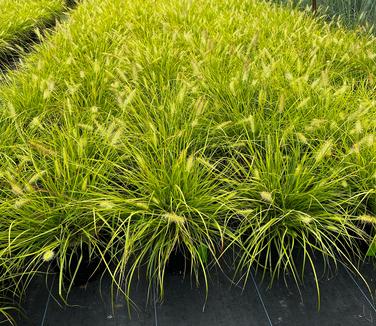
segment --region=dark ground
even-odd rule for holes
[[[105,277],[102,281],[102,297],[99,288],[99,280],[90,283],[85,287],[75,287],[69,298],[70,307],[64,307],[56,297],[56,283],[51,288],[52,278],[48,281],[51,291],[47,290],[45,279],[39,278],[30,286],[24,306],[27,316],[18,323],[23,326],[83,326],[87,325],[110,326],[139,326],[143,325],[160,326],[222,326],[305,325],[333,326],[338,325],[376,325],[376,309],[372,296],[376,294],[375,268],[370,264],[364,264],[362,271],[371,289],[371,294],[361,279],[340,266],[337,272],[330,277],[326,276],[320,281],[321,299],[321,310],[317,311],[317,295],[311,272],[307,272],[306,284],[301,289],[301,297],[297,288],[292,283],[287,287],[282,280],[275,283],[272,289],[268,289],[267,284],[258,277],[251,277],[244,290],[234,285],[221,273],[214,272],[210,282],[208,299],[205,304],[205,291],[203,286],[199,289],[190,282],[188,277],[184,281],[180,275],[169,274],[166,278],[165,299],[163,303],[154,303],[152,298],[150,303],[146,306],[147,284],[141,281],[133,287],[132,298],[138,306],[138,311],[133,309],[130,320],[126,303],[122,300],[117,300],[112,312],[110,294],[110,279]]]

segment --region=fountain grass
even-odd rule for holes
[[[31,34],[36,32],[38,28],[42,28],[48,24],[60,14],[61,14],[66,7],[66,3],[65,0],[0,0],[0,59],[10,52],[22,50],[22,43],[27,41]]]
[[[165,270],[171,255],[179,251],[192,263],[186,272],[208,289],[208,274],[212,265],[221,265],[227,252],[233,253],[237,279],[246,279],[253,269],[271,276],[271,281],[289,272],[300,285],[307,267],[312,267],[319,292],[315,258],[321,255],[325,264],[345,264],[354,270],[365,255],[359,248],[371,243],[375,218],[376,147],[375,136],[376,122],[375,80],[376,39],[369,33],[361,33],[316,20],[306,13],[255,0],[207,1],[153,1],[87,0],[78,5],[67,21],[59,25],[54,33],[27,58],[21,70],[10,72],[0,89],[1,108],[0,113],[0,250],[1,282],[15,284],[14,293],[22,292],[24,284],[54,261],[59,267],[59,293],[64,298],[74,284],[64,282],[64,274],[68,269],[74,277],[79,268],[70,266],[70,255],[86,245],[91,256],[102,260],[115,285],[131,302],[130,284],[140,268],[145,268],[149,284],[156,284],[159,295],[163,296]]]

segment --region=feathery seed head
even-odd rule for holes
[[[174,212],[170,213],[168,213],[164,214],[164,218],[169,222],[167,223],[173,223],[178,225],[182,225],[186,222],[186,218],[184,216],[180,216],[178,215]]]
[[[45,262],[49,262],[53,260],[55,256],[55,252],[52,250],[48,250],[44,252],[42,258]]]
[[[262,199],[263,200],[267,202],[272,203],[273,201],[272,193],[266,191],[262,191],[261,193],[260,191],[260,195]]]

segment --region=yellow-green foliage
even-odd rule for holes
[[[223,251],[235,249],[239,272],[255,268],[270,271],[273,278],[289,269],[299,283],[302,266],[296,266],[294,251],[301,249],[306,263],[314,265],[313,254],[321,254],[325,259],[350,264],[359,257],[359,241],[369,241],[370,236],[362,230],[375,217],[376,147],[375,137],[376,118],[375,77],[376,41],[374,37],[318,22],[307,14],[255,0],[173,0],[85,0],[64,24],[27,59],[22,70],[9,73],[6,82],[0,88],[0,220],[0,264],[5,271],[1,276],[4,283],[18,282],[20,273],[26,277],[54,258],[63,270],[69,269],[68,252],[88,243],[92,254],[108,260],[108,267],[116,285],[125,290],[137,267],[145,263],[149,280],[157,280],[162,295],[164,271],[170,254],[179,247],[191,261],[194,275],[206,274],[207,257],[218,264]],[[59,290],[64,293],[61,273]]]
[[[0,57],[18,42],[29,35],[36,27],[42,27],[62,12],[65,6],[65,0],[0,0]]]

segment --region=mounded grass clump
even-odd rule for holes
[[[58,27],[57,31],[28,58],[22,70],[9,73],[6,83],[0,88],[1,109],[0,114],[0,254],[1,282],[16,285],[15,292],[37,272],[46,270],[52,261],[59,266],[60,294],[68,293],[80,268],[72,264],[71,255],[80,256],[83,247],[91,258],[103,261],[116,286],[128,296],[130,282],[144,265],[149,281],[155,282],[162,296],[165,270],[171,256],[179,251],[187,258],[190,273],[198,280],[204,275],[205,284],[211,264],[221,264],[224,252],[234,250],[237,274],[246,277],[254,268],[275,277],[291,272],[298,285],[308,264],[315,270],[315,256],[322,256],[325,262],[342,262],[354,268],[365,253],[360,250],[362,243],[370,244],[375,216],[376,149],[375,136],[376,123],[375,80],[376,39],[369,35],[348,31],[312,19],[307,14],[254,0],[208,1],[153,1],[87,0],[77,7],[69,21]],[[72,275],[66,283],[66,274]]]
[[[16,47],[22,45],[22,42],[27,40],[35,29],[43,27],[47,25],[63,11],[66,5],[66,0],[0,0],[0,65],[2,61],[9,52],[14,52]]]

